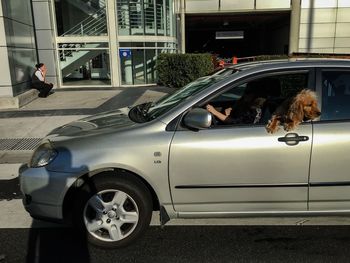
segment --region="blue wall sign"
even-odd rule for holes
[[[119,49],[119,54],[121,58],[130,58],[132,53],[131,54],[131,49]]]

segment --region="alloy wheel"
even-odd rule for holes
[[[108,189],[99,192],[91,197],[85,205],[83,215],[86,228],[89,233],[96,238],[102,241],[113,242],[122,240],[131,234],[135,229],[139,221],[139,209],[134,199],[129,195],[123,191],[112,189]]]

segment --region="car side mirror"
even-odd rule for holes
[[[196,108],[191,110],[185,115],[185,116],[183,120],[184,125],[187,127],[194,129],[205,129],[210,127],[212,123],[212,115],[207,110],[200,108]]]

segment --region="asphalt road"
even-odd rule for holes
[[[66,262],[163,262],[294,262],[349,262],[350,252],[350,228],[346,226],[329,227],[301,226],[290,227],[284,226],[201,226],[169,226],[162,229],[158,227],[151,227],[144,236],[131,246],[122,249],[106,250],[90,246],[70,228],[24,229],[0,229],[0,262]]]
[[[327,226],[303,225],[266,225],[262,226],[234,225],[169,225],[163,229],[158,226],[151,226],[144,236],[132,245],[125,248],[114,250],[106,250],[90,245],[76,233],[74,229],[63,227],[42,228],[42,222],[34,221],[30,227],[12,228],[0,228],[0,263],[29,263],[82,262],[86,263],[101,262],[150,262],[154,263],[181,262],[296,262],[350,262],[350,225]],[[10,179],[0,180],[0,202],[16,205],[23,210],[22,206],[15,203],[21,198],[18,177]],[[18,212],[18,216],[14,215],[11,220],[20,220],[23,213]]]

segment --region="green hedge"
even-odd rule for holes
[[[198,78],[206,75],[213,71],[214,67],[212,61],[212,56],[209,54],[160,54],[157,59],[156,66],[158,74],[158,83],[170,87],[176,87],[174,88],[182,87],[194,80]]]

